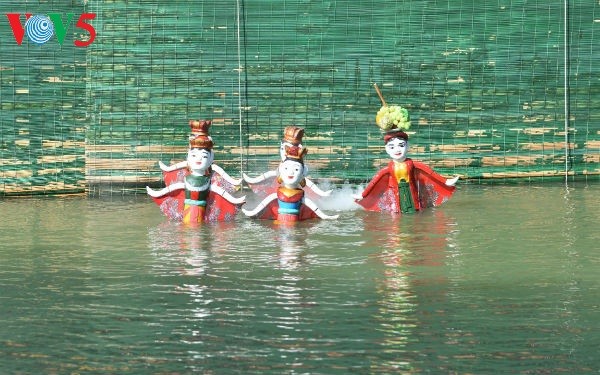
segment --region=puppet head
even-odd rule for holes
[[[212,122],[208,120],[190,120],[189,124],[191,129],[191,134],[189,138],[189,146],[187,158],[189,168],[195,173],[205,173],[211,165],[214,159],[213,147],[214,145],[213,141],[209,134],[209,129]]]

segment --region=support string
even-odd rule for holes
[[[243,175],[244,169],[244,156],[243,133],[243,117],[242,94],[242,69],[243,69],[241,61],[241,31],[240,33],[241,23],[240,21],[241,17],[241,9],[240,0],[236,0],[236,8],[237,42],[238,64],[238,101],[239,131],[240,153],[240,175]]]
[[[570,155],[569,123],[570,113],[569,70],[569,62],[570,58],[569,53],[569,13],[568,0],[564,0],[564,131],[565,153],[565,183],[568,183],[568,179]]]

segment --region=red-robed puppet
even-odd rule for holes
[[[369,183],[361,195],[356,197],[356,202],[367,210],[372,211],[386,211],[392,213],[412,213],[430,207],[439,206],[448,200],[454,192],[458,177],[447,179],[434,171],[424,163],[407,158],[408,144],[408,135],[403,131],[408,129],[410,125],[410,120],[407,109],[397,106],[387,106],[376,86],[376,88],[384,105],[381,108],[376,117],[376,124],[385,131],[384,140],[386,153],[390,156],[391,160],[386,167],[378,172]]]
[[[233,220],[240,207],[245,201],[245,197],[235,197],[231,194],[241,182],[232,178],[219,167],[213,163],[214,157],[212,138],[207,134],[212,121],[203,121],[191,120],[190,125],[192,132],[189,139],[189,148],[186,161],[168,167],[161,163],[166,187],[160,190],[153,190],[147,186],[147,191],[164,214],[170,218],[187,224]]]
[[[243,173],[243,178],[254,193],[263,198],[277,191],[280,182],[278,181],[279,169],[266,172],[256,177],[251,177]],[[304,147],[302,141],[304,134],[304,129],[293,125],[286,127],[280,145],[280,152],[281,162],[285,161],[286,157],[286,147],[298,147],[301,151]],[[317,199],[330,196],[331,190],[325,191],[321,190],[314,182],[307,177],[308,169],[305,164],[304,169],[305,192],[310,199]]]
[[[275,220],[279,223],[294,222],[310,219],[318,218],[325,219],[336,219],[338,215],[330,216],[321,211],[317,205],[310,198],[305,196],[305,192],[303,188],[306,186],[305,169],[303,158],[307,152],[307,148],[301,148],[297,146],[285,146],[285,159],[279,164],[277,181],[279,185],[275,192],[271,193],[258,204],[253,210],[241,209],[247,216],[262,219],[270,219]]]

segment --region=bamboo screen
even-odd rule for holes
[[[0,80],[1,194],[136,191],[145,185],[162,185],[157,160],[169,163],[185,159],[189,119],[213,119],[211,133],[215,142],[215,161],[234,177],[243,172],[254,175],[276,167],[283,127],[294,124],[305,128],[304,145],[310,150],[306,158],[313,180],[359,183],[367,181],[387,160],[380,131],[373,120],[381,104],[372,84],[377,82],[387,102],[407,107],[411,113],[410,157],[426,162],[441,173],[478,181],[520,178],[555,178],[566,175],[599,181],[600,171],[600,85],[600,47],[600,5],[597,1],[581,0],[564,1],[498,0],[434,0],[228,1],[88,0],[27,2],[17,6],[0,1],[0,12],[92,12],[98,16],[91,22],[98,33],[94,43],[83,49],[50,41],[40,47],[26,41],[18,47],[4,15],[0,22]]]
[[[71,2],[57,1],[49,7],[49,2],[12,2],[0,0],[0,195],[48,193],[76,193],[85,191],[85,130],[90,125],[87,110],[85,78],[86,74],[86,50],[73,47],[73,33],[68,31],[62,46],[55,40],[39,46],[31,43],[25,35],[19,46],[8,21],[6,13],[21,13],[21,23],[25,24],[25,13],[42,14],[49,12],[65,13],[70,12],[83,13],[83,6],[67,5]]]

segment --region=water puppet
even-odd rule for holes
[[[245,196],[235,198],[232,194],[241,183],[241,179],[234,179],[214,163],[213,141],[209,134],[210,120],[191,120],[189,123],[191,130],[188,153],[185,161],[169,166],[159,162],[163,175],[166,187],[160,190],[156,190],[146,187],[147,192],[165,215],[171,219],[189,224],[206,222],[227,221],[233,220],[245,200]]]
[[[279,173],[279,169],[268,171],[256,177],[250,177],[244,173],[243,178],[254,193],[264,197],[276,192],[279,186],[278,177]],[[280,145],[280,156],[282,163],[286,158],[286,147],[294,146],[303,149],[302,140],[304,133],[304,129],[293,125],[285,127],[283,138]],[[304,165],[304,178],[307,195],[312,199],[317,199],[320,197],[325,197],[330,196],[331,190],[325,191],[321,190],[313,181],[306,177],[308,173],[308,167]]]
[[[439,206],[448,200],[454,192],[458,177],[448,179],[437,173],[426,164],[408,158],[409,136],[405,131],[410,128],[410,118],[407,109],[397,105],[387,105],[378,87],[374,85],[377,92],[382,102],[382,106],[376,116],[376,124],[384,133],[383,137],[386,151],[391,160],[386,167],[378,172],[372,179],[361,194],[355,197],[355,201],[368,211],[385,211],[394,214],[403,213],[413,213],[429,207]]]
[[[262,219],[275,219],[278,223],[295,222],[310,219],[318,218],[325,219],[336,219],[339,215],[329,215],[322,212],[314,201],[305,196],[305,192],[303,189],[306,185],[304,158],[308,150],[295,145],[289,146],[284,146],[285,157],[278,167],[278,174],[276,180],[279,185],[276,191],[271,193],[258,204],[253,210],[241,209],[247,216]]]

